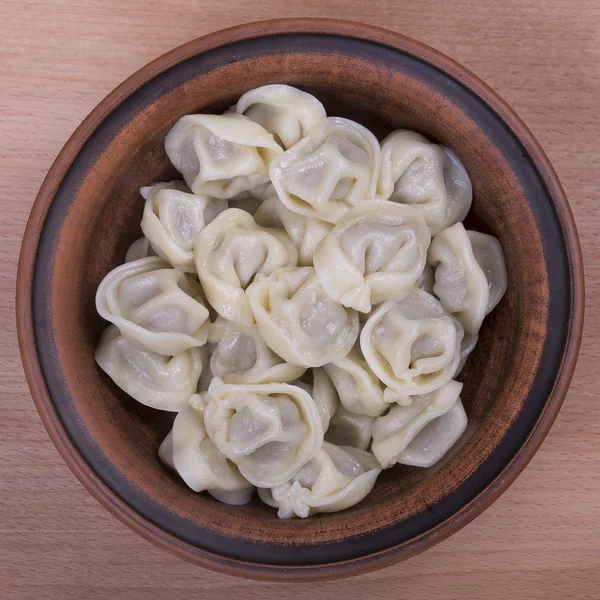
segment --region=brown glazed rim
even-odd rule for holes
[[[325,19],[282,19],[257,22],[230,28],[207,35],[180,46],[148,64],[117,87],[88,115],[66,143],[48,172],[35,201],[25,230],[18,267],[16,304],[19,345],[27,381],[43,424],[62,457],[86,489],[107,509],[125,524],[146,539],[186,560],[227,574],[253,578],[286,581],[306,581],[355,575],[386,566],[415,555],[447,537],[471,521],[493,502],[516,478],[536,452],[556,418],[572,378],[581,341],[584,311],[584,281],[582,256],[574,220],[563,189],[546,155],[529,130],[509,106],[488,86],[462,66],[428,46],[397,33],[365,24]],[[553,389],[533,428],[515,456],[485,490],[444,522],[407,543],[352,560],[321,565],[289,567],[251,564],[243,561],[223,561],[209,552],[194,552],[183,542],[142,517],[114,493],[94,472],[78,452],[57,415],[44,380],[36,348],[33,323],[32,290],[36,254],[44,221],[57,189],[76,156],[99,124],[119,105],[135,91],[158,74],[195,55],[232,42],[285,33],[308,33],[341,36],[374,42],[392,47],[430,64],[458,81],[490,106],[516,135],[538,170],[555,204],[567,248],[573,311],[570,317],[562,361]]]

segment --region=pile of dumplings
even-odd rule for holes
[[[249,91],[223,115],[201,114],[181,117],[165,137],[166,154],[184,179],[140,188],[145,202],[141,226],[144,236],[130,247],[124,264],[109,272],[96,292],[98,314],[111,323],[97,345],[96,362],[127,394],[148,407],[176,413],[172,429],[160,447],[158,456],[195,492],[207,491],[223,503],[246,504],[255,492],[284,519],[342,510],[359,503],[371,490],[381,470],[398,463],[420,467],[432,467],[460,438],[468,423],[460,396],[462,384],[455,380],[476,343],[484,317],[498,304],[507,287],[503,250],[495,237],[468,230],[461,223],[472,205],[472,184],[455,153],[412,131],[396,130],[380,143],[368,129],[348,119],[327,116],[323,105],[312,95],[285,85],[269,85]]]

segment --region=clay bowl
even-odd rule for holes
[[[221,31],[186,44],[149,64],[113,91],[81,124],[54,162],[34,204],[24,238],[18,273],[18,318],[20,346],[29,386],[44,424],[62,456],[81,482],[107,509],[143,537],[195,564],[230,574],[274,580],[306,580],[346,576],[377,569],[421,552],[461,528],[488,506],[506,489],[534,454],[554,421],[573,373],[582,330],[583,308],[582,260],[574,223],[562,188],[542,149],[520,120],[494,92],[464,68],[434,50],[398,34],[357,23],[302,19],[255,23]],[[289,83],[318,95],[331,115],[352,117],[381,136],[401,126],[414,129],[454,149],[472,176],[475,198],[469,225],[498,236],[505,250],[509,281],[507,295],[484,324],[480,341],[465,370],[463,399],[469,418],[469,428],[452,452],[432,470],[399,467],[383,472],[373,492],[359,505],[340,513],[290,521],[278,520],[273,510],[256,501],[244,507],[231,507],[189,490],[158,461],[157,450],[174,416],[145,408],[121,393],[94,363],[94,349],[105,324],[94,308],[95,289],[108,271],[122,262],[128,245],[139,236],[143,202],[137,190],[142,185],[175,176],[163,150],[164,135],[178,118],[187,113],[223,111],[248,89],[273,82]]]

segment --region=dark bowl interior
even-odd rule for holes
[[[49,431],[67,461],[92,492],[118,516],[148,538],[199,564],[245,576],[283,578],[345,575],[376,568],[419,551],[463,525],[503,490],[530,458],[550,426],[564,396],[576,350],[581,315],[577,241],[562,190],[535,141],[501,101],[466,71],[433,51],[400,36],[355,24],[294,21],[249,26],[198,40],[148,66],[111,95],[85,122],[60,156],[40,193],[25,239],[22,262],[35,255],[35,270],[25,264],[20,275],[21,294],[29,295],[28,315],[20,316],[22,350],[34,396]],[[205,493],[195,494],[160,463],[156,452],[174,417],[142,406],[117,389],[94,363],[94,349],[105,324],[95,311],[94,291],[107,272],[123,262],[127,247],[139,236],[143,203],[138,187],[177,176],[163,150],[164,135],[178,118],[187,113],[223,111],[248,89],[276,81],[290,84],[317,95],[331,115],[350,117],[371,129],[380,138],[398,127],[412,128],[454,149],[471,176],[475,198],[467,225],[499,237],[505,252],[509,282],[506,296],[484,323],[479,343],[461,377],[465,385],[462,397],[469,419],[468,429],[454,449],[432,470],[398,466],[383,472],[373,492],[359,505],[340,513],[290,521],[278,520],[274,511],[256,500],[241,508],[220,504]]]

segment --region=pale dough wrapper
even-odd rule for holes
[[[261,125],[239,114],[229,113],[222,115],[201,114],[185,116],[179,119],[165,138],[165,150],[172,164],[183,176],[186,182],[194,193],[224,199],[232,198],[241,193],[263,184],[269,180],[268,169],[273,158],[282,152],[281,148]]]
[[[99,285],[96,296],[96,307],[100,316],[116,325],[125,338],[138,342],[150,350],[165,355],[176,355],[190,348],[203,345],[207,339],[209,322],[209,312],[202,302],[202,293],[199,285],[181,270],[172,268],[160,258],[149,257],[122,265],[112,270]]]
[[[429,393],[447,383],[455,374],[460,363],[461,344],[464,332],[460,323],[446,312],[438,300],[422,290],[417,289],[404,300],[385,302],[369,317],[361,333],[360,343],[363,354],[371,369],[388,388],[384,393],[384,399],[389,402],[395,401],[401,404],[410,404],[410,395]]]
[[[240,473],[237,467],[221,453],[207,435],[202,411],[189,406],[176,415],[172,429],[159,448],[159,457],[166,465],[175,470],[187,485],[196,492],[207,491],[216,498],[225,503],[235,505],[245,504],[250,501],[254,488]]]
[[[201,348],[191,348],[175,356],[167,356],[150,351],[140,344],[123,337],[116,326],[111,325],[102,334],[95,353],[95,359],[98,364],[122,390],[140,403],[155,409],[177,412],[186,407],[189,398],[196,390],[203,366]]]
[[[365,498],[372,489],[381,470],[379,463],[371,453],[351,447],[339,447],[324,441],[321,451],[297,472],[290,480],[279,486],[268,489],[259,489],[259,496],[267,504],[278,509],[278,517],[282,519],[297,517],[305,518],[312,514],[337,512],[353,506]]]
[[[254,323],[254,317],[244,290],[257,275],[269,275],[275,270],[285,266],[293,266],[297,264],[297,252],[294,245],[283,230],[259,227],[251,215],[243,210],[231,208],[222,213],[201,231],[196,240],[194,252],[197,272],[208,301],[217,312],[226,319],[248,325]]]
[[[321,102],[311,95],[291,86],[280,84],[272,84],[253,89],[241,96],[235,108],[236,112],[244,115],[264,127],[285,150],[289,149],[307,135],[317,122],[326,117],[326,112]]]
[[[315,402],[322,422],[324,433],[328,430],[330,421],[340,404],[337,392],[330,378],[322,367],[312,369],[300,379],[293,382],[293,384],[303,389],[309,393]]]
[[[377,181],[380,168],[381,149],[374,135],[364,127],[350,120],[336,117],[329,117],[318,122],[306,137],[272,161],[270,168],[270,178],[282,203],[294,212],[336,224],[350,209],[366,199],[375,197]]]
[[[193,246],[198,233],[220,213],[227,209],[227,201],[200,195],[192,194],[182,181],[158,184],[141,189],[142,196],[146,198],[141,225],[142,231],[154,249],[174,267],[183,267],[187,270],[195,270]]]
[[[468,174],[454,153],[450,149],[430,142],[423,136],[415,132],[406,130],[398,130],[387,136],[381,145],[382,163],[378,186],[378,197],[413,206],[424,219],[434,235],[445,228],[464,219],[469,211],[472,201],[472,186]]]
[[[289,363],[306,367],[317,367],[343,358],[350,350],[358,337],[359,329],[359,320],[356,312],[331,299],[324,291],[312,267],[280,268],[267,277],[257,277],[254,283],[249,286],[246,292],[260,333],[266,344]]]
[[[303,375],[306,369],[287,363],[273,352],[265,343],[255,325],[243,326],[238,323],[219,317],[216,322],[211,325],[208,338],[209,343],[214,345],[210,359],[210,369],[213,376],[219,377],[227,383],[246,384],[273,383],[278,382],[290,382]]]
[[[367,313],[371,310],[372,305],[387,300],[399,300],[411,293],[424,270],[430,239],[429,229],[421,216],[411,207],[383,200],[370,200],[362,203],[348,212],[326,237],[319,244],[314,253],[314,266],[320,282],[328,295],[345,306]]]
[[[452,380],[433,392],[423,395],[414,396],[410,406],[395,405],[390,409],[389,413],[376,419],[373,425],[373,434],[372,451],[384,469],[396,463],[425,467],[432,466],[450,449],[466,429],[467,419],[459,397],[463,384]]]
[[[259,487],[271,487],[284,483],[301,467],[317,454],[323,443],[323,429],[320,414],[313,399],[307,392],[297,386],[281,383],[250,385],[225,384],[218,378],[214,378],[205,396],[207,403],[204,413],[207,432],[220,451],[238,466],[242,475],[253,484]]]
[[[360,415],[350,412],[340,405],[329,422],[329,427],[325,435],[326,441],[336,445],[345,446],[349,446],[360,449],[366,450],[371,442],[372,432],[372,428],[375,418],[365,415]]]

